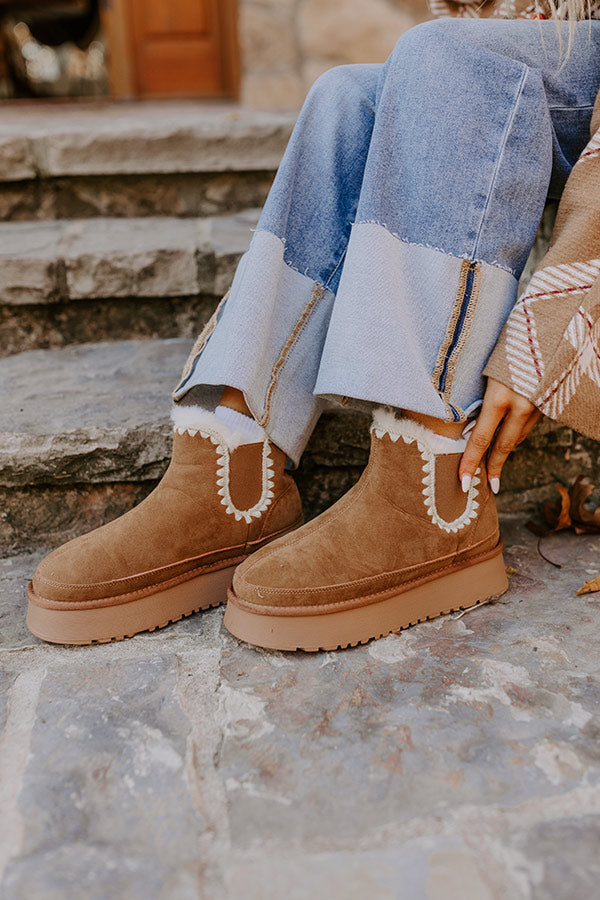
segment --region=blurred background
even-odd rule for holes
[[[297,110],[309,86],[323,70],[340,63],[384,61],[401,32],[429,17],[426,0],[0,0],[0,99],[98,97],[120,99],[196,98],[236,100],[248,107]]]

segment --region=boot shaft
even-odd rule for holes
[[[397,417],[384,410],[376,410],[371,430],[371,451],[369,465],[379,490],[384,492],[395,505],[424,523],[440,530],[440,536],[454,534],[457,538],[457,549],[472,544],[475,535],[498,534],[498,522],[495,502],[487,480],[478,469],[473,478],[469,491],[464,494],[459,478],[459,466],[466,441],[459,443],[432,432],[412,420]]]

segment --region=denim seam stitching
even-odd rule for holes
[[[173,400],[175,395],[182,389],[193,373],[197,361],[213,333],[217,324],[220,311],[230,295],[231,289],[229,289],[221,299],[210,318],[206,323],[195,342],[184,366],[179,383],[172,393]]]
[[[326,289],[321,283],[315,283],[309,299],[288,338],[282,348],[272,368],[270,381],[267,389],[263,415],[257,422],[262,428],[266,427],[270,417],[273,394],[282,371],[292,350],[297,343],[308,322],[311,315],[318,302],[326,294]]]
[[[496,183],[499,170],[509,136],[516,114],[517,109],[523,93],[525,82],[529,72],[529,67],[524,66],[520,82],[515,97],[511,115],[505,126],[492,177],[487,193],[486,201],[482,213],[480,223],[475,240],[472,253],[467,255],[473,258],[476,258],[479,243],[485,220],[486,215],[489,208],[491,197]]]
[[[326,281],[324,285],[325,289],[329,289],[329,285],[337,272],[340,266],[344,260],[346,256],[347,250],[347,242],[346,246],[340,255],[339,259]]]
[[[285,251],[287,248],[287,242],[286,238],[281,237],[268,229],[264,228],[260,229],[254,229],[254,233],[261,232],[267,233],[272,235],[281,242],[284,248],[283,262],[288,268],[304,277],[313,278],[305,271],[303,272],[295,266],[286,258]],[[329,285],[345,258],[347,249],[347,243],[340,255],[335,265],[329,275],[323,283],[325,288],[329,290]]]
[[[567,112],[585,110],[593,110],[595,105],[586,105],[588,104],[580,106],[548,106],[548,110],[551,112],[554,111],[562,111]]]
[[[456,343],[450,354],[446,373],[447,371],[444,387],[444,394],[449,398],[451,393],[457,365],[458,359],[464,347],[469,335],[479,298],[481,281],[481,270],[479,264],[475,263],[475,267],[473,271],[473,280],[471,288],[471,294],[468,300],[467,306],[462,324],[457,339]]]
[[[412,241],[391,230],[387,225],[376,220],[358,220],[353,223],[353,227],[363,225],[375,225],[382,228],[389,234],[400,242],[412,247],[421,247],[435,251],[456,260],[461,260],[467,257],[474,256],[466,252],[456,254],[431,244]],[[479,259],[473,257],[472,261],[503,270],[518,280],[517,270],[503,264],[496,260],[490,261]]]

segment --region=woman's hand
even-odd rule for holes
[[[483,404],[475,426],[471,433],[459,467],[459,474],[463,490],[468,492],[472,477],[493,440],[493,445],[487,461],[487,475],[492,491],[498,494],[502,468],[507,458],[512,451],[527,435],[542,416],[533,403],[496,380],[488,378]]]

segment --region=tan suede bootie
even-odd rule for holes
[[[262,544],[302,524],[301,502],[293,479],[284,472],[285,455],[267,441],[238,445],[239,436],[209,413],[186,411],[186,424],[175,428],[172,460],[160,484],[142,503],[118,519],[55,550],[41,562],[28,588],[28,627],[37,636],[51,642],[77,644],[108,641],[163,626],[194,612],[223,603],[235,567]]]
[[[374,417],[370,461],[358,483],[335,505],[302,528],[261,550],[237,569],[228,596],[225,625],[234,636],[261,647],[286,650],[333,649],[364,642],[457,609],[469,607],[506,591],[507,583],[494,499],[485,478],[475,477],[467,495],[463,493],[457,476],[461,453],[456,451],[456,442],[440,437],[408,419],[398,419],[390,412],[379,410]]]

